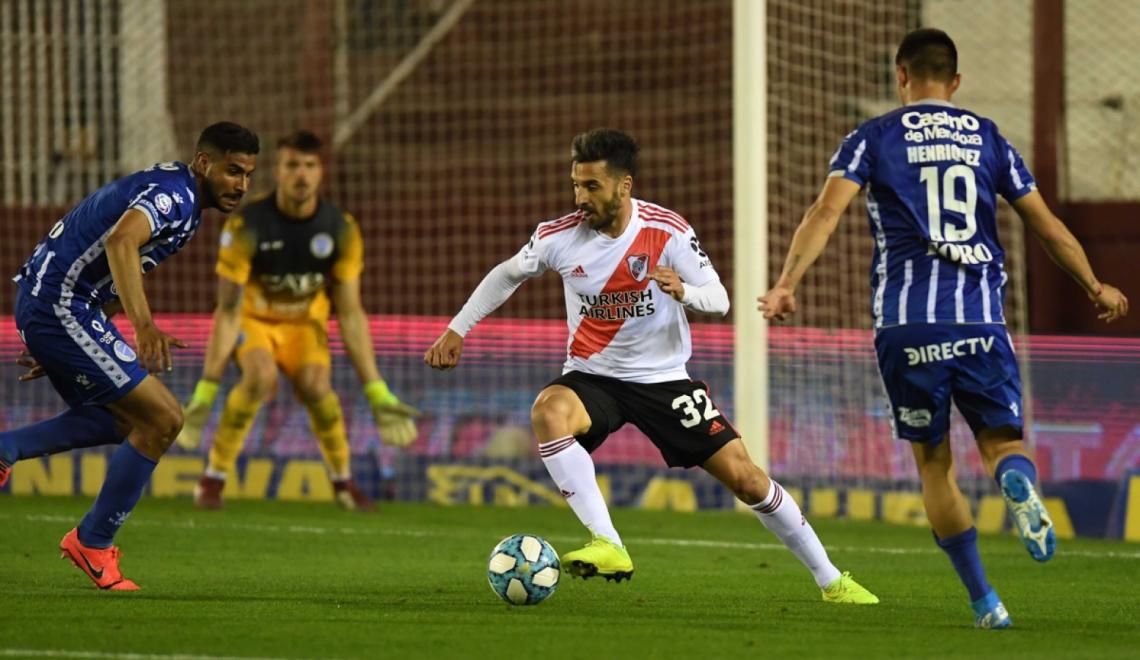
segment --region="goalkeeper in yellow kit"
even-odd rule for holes
[[[372,510],[375,505],[356,487],[351,477],[349,446],[341,406],[331,384],[331,363],[326,326],[331,307],[335,309],[346,351],[360,379],[383,442],[402,447],[415,440],[418,411],[392,395],[376,367],[368,323],[360,298],[360,274],[363,268],[363,244],[356,220],[317,195],[322,176],[321,139],[307,131],[298,131],[279,140],[273,171],[277,190],[226,220],[216,270],[219,277],[218,296],[202,377],[184,411],[185,422],[177,443],[188,450],[198,447],[226,365],[232,355],[241,370],[241,380],[227,396],[206,470],[194,492],[194,503],[201,508],[221,508],[223,488],[261,404],[276,394],[278,369],[290,380],[295,395],[306,408],[339,504],[347,509]]]

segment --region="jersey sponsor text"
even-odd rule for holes
[[[642,290],[605,292],[594,295],[579,294],[579,298],[583,304],[579,312],[582,317],[611,321],[649,316],[654,313],[653,291],[649,289]]]
[[[932,362],[952,360],[958,357],[965,357],[990,352],[994,343],[994,337],[975,337],[949,342],[936,343],[914,347],[903,347],[909,367]]]

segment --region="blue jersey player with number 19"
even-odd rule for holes
[[[1006,198],[1053,259],[1083,288],[1108,323],[1127,314],[1129,302],[1119,290],[1097,279],[1080,244],[1046,205],[1018,152],[1004,140],[993,122],[949,102],[959,85],[956,47],[948,35],[936,29],[919,29],[905,36],[896,55],[897,89],[903,107],[865,122],[847,136],[831,160],[829,176],[817,200],[807,211],[794,237],[779,282],[757,301],[766,318],[780,319],[795,311],[794,291],[809,266],[816,260],[851,200],[866,185],[870,228],[876,242],[871,275],[875,347],[891,407],[891,420],[898,438],[910,440],[921,479],[925,509],[939,546],[946,552],[968,592],[978,628],[1008,628],[1011,618],[986,578],[976,546],[976,532],[967,503],[954,480],[948,434],[951,399],[973,430],[984,465],[1001,489],[1015,527],[1033,559],[1044,562],[1052,556],[1056,541],[1051,521],[1034,487],[1036,468],[1024,445],[1020,377],[1002,312],[1006,277],[996,223],[997,196]]]
[[[198,229],[204,208],[232,212],[248,187],[260,146],[256,134],[238,125],[224,121],[207,127],[200,136],[192,163],[164,163],[111,182],[88,196],[54,225],[18,273],[15,322],[27,352],[21,363],[30,368],[21,381],[45,375],[70,408],[66,412],[37,424],[0,433],[0,487],[5,483],[15,462],[82,447],[116,444],[98,497],[78,526],[62,537],[60,551],[102,589],[128,591],[139,587],[121,574],[113,538],[135,506],[156,465],[180,431],[183,416],[177,400],[161,381],[148,375],[172,369],[170,347],[184,344],[156,327],[143,289],[142,275],[182,248]],[[124,310],[135,331],[135,348],[130,346],[110,318]]]

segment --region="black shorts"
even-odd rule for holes
[[[722,447],[740,436],[728,420],[717,408],[708,393],[708,386],[701,381],[681,380],[647,384],[630,382],[609,377],[571,371],[552,381],[549,385],[561,385],[573,390],[584,404],[591,421],[591,429],[575,438],[587,451],[592,452],[600,446],[609,435],[627,423],[632,423],[646,435],[660,451],[667,464],[674,467],[691,467],[703,464]]]

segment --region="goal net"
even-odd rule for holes
[[[150,0],[0,0],[0,201],[5,219],[0,271],[12,274],[59,215],[98,185],[156,161],[190,158],[197,132],[222,118],[251,126],[263,139],[255,191],[269,191],[275,140],[298,127],[313,130],[327,142],[325,194],[361,222],[367,248],[363,292],[381,368],[396,393],[425,410],[416,444],[401,452],[381,445],[334,327],[334,384],[344,404],[358,477],[374,494],[445,501],[554,501],[529,429],[529,407],[537,391],[558,374],[566,351],[562,286],[554,274],[530,282],[468,337],[462,367],[448,374],[423,367],[422,354],[486,272],[526,242],[537,223],[572,209],[568,146],[573,135],[597,125],[623,129],[638,138],[643,155],[634,193],[686,216],[730,290],[734,261],[747,256],[732,254],[732,8],[729,0],[582,0],[571,5],[557,0],[269,0],[173,2]],[[965,81],[956,101],[995,119],[1011,142],[1030,155],[1032,2],[1009,0],[962,8],[952,0],[860,0],[767,1],[769,262],[775,277],[796,225],[821,185],[832,150],[858,122],[894,107],[893,50],[908,28],[937,24],[958,39]],[[860,201],[804,283],[796,323],[770,331],[770,452],[772,474],[802,487],[914,482],[909,448],[892,440],[870,342],[868,274],[872,247]],[[199,374],[214,298],[214,264],[221,218],[210,211],[193,243],[147,278],[147,292],[162,327],[190,343],[165,381],[185,401]],[[732,499],[699,474],[667,473],[654,447],[629,426],[612,436],[595,456],[613,502],[686,504],[689,491],[662,481],[647,489],[646,476],[689,480],[701,505],[727,505]],[[283,383],[246,440],[247,456],[271,462],[270,494],[290,461],[318,456],[304,412]],[[54,413],[62,405],[46,383],[17,384],[19,340],[7,315],[0,339],[0,425],[18,426]],[[718,405],[733,414],[731,319],[693,317],[694,353],[689,372],[712,384]],[[1025,325],[1023,242],[1006,209],[1001,219],[1008,260],[1007,316],[1020,348]],[[164,463],[167,492],[188,493],[204,455],[175,450]],[[968,475],[979,472],[961,423],[953,441]],[[0,286],[0,310],[11,310],[13,288]],[[315,477],[299,494],[326,495]],[[223,387],[238,379],[231,368]]]
[[[363,294],[382,371],[397,395],[425,410],[417,442],[404,452],[382,446],[337,333],[333,332],[334,384],[344,404],[358,480],[378,495],[507,501],[547,497],[550,487],[530,437],[529,408],[538,390],[561,372],[566,335],[561,284],[553,274],[526,284],[497,314],[470,333],[460,369],[442,375],[424,367],[421,356],[486,272],[526,244],[537,223],[573,210],[568,145],[575,134],[596,126],[617,127],[635,136],[643,151],[634,195],[672,208],[692,222],[727,284],[731,282],[731,7],[724,1],[587,0],[572,6],[553,0],[274,0],[175,2],[146,0],[0,0],[0,148],[3,152],[0,198],[12,223],[2,247],[4,272],[13,272],[59,215],[101,183],[159,160],[189,159],[197,132],[214,120],[235,120],[259,132],[263,146],[254,188],[269,191],[275,141],[297,127],[313,130],[327,142],[325,193],[360,221],[366,245]],[[221,218],[211,211],[188,248],[146,278],[147,293],[162,327],[190,344],[165,382],[185,401],[198,377],[214,299],[214,264]],[[272,462],[271,493],[288,461],[318,457],[304,412],[283,382],[276,397],[264,407],[246,443],[247,457]],[[12,359],[20,344],[7,316],[1,396],[5,426],[19,425],[55,413],[61,405],[47,383],[16,384]],[[712,382],[720,402],[731,411],[731,325],[723,319],[699,319],[693,373]],[[648,441],[631,427],[616,434],[597,454],[602,471],[663,471],[664,464]],[[165,490],[188,493],[204,456],[175,449],[163,460]],[[614,501],[631,504],[645,484],[613,480]],[[0,289],[0,307],[11,309],[12,287]],[[328,494],[315,477],[302,490]],[[233,386],[239,374],[231,367],[222,388]],[[226,492],[260,494],[245,483]],[[213,435],[217,410],[205,433]]]

